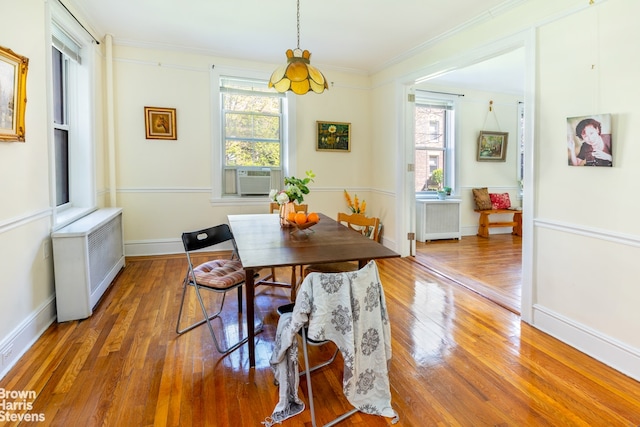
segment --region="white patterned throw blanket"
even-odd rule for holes
[[[279,389],[279,401],[272,414],[263,424],[271,426],[303,411],[305,406],[298,396],[299,377],[297,336],[299,329],[308,323],[308,338],[317,341],[332,341],[338,346],[344,358],[343,392],[350,403],[361,412],[394,418],[394,423],[399,419],[392,407],[388,373],[388,363],[391,358],[391,344],[390,327],[383,290],[375,261],[371,261],[359,271],[343,273],[310,273],[300,286],[293,312],[283,314],[278,323],[275,347],[270,361]]]

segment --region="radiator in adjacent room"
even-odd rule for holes
[[[432,199],[424,200],[416,200],[416,240],[423,242],[431,240],[461,238],[461,220],[460,205],[461,201],[457,199],[452,199],[438,200]]]
[[[52,233],[55,279],[57,314],[58,322],[87,318],[92,314],[94,308],[115,277],[125,264],[124,245],[121,208],[105,208],[96,211]]]

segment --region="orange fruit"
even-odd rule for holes
[[[303,212],[299,212],[295,214],[295,220],[296,224],[301,225],[307,222],[307,215]]]
[[[319,222],[319,216],[317,213],[313,212],[310,212],[307,217],[307,221],[310,222],[316,223]]]
[[[294,211],[292,211],[288,213],[287,218],[288,221],[295,222],[295,218],[296,212]]]

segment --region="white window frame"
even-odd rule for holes
[[[211,204],[232,204],[261,202],[267,199],[267,195],[263,198],[247,198],[231,195],[223,195],[222,180],[222,174],[224,169],[223,146],[223,130],[220,85],[220,79],[225,77],[268,81],[268,73],[248,70],[235,69],[211,65],[210,70],[211,100],[212,148]],[[282,140],[282,157],[281,162],[282,176],[295,176],[296,136],[295,96],[286,93],[286,106],[283,112],[282,121],[282,129],[283,133]]]
[[[442,151],[445,157],[445,171],[443,186],[448,186],[452,188],[452,194],[459,194],[457,186],[458,176],[457,166],[458,162],[457,156],[456,141],[458,137],[458,120],[456,116],[456,112],[459,106],[458,96],[433,92],[426,90],[415,90],[415,109],[420,105],[429,104],[430,99],[432,103],[446,103],[450,105],[451,109],[451,114],[447,113],[451,117],[446,121],[445,138],[445,146]],[[436,191],[415,191],[416,198],[437,198]],[[415,182],[411,185],[415,186]]]
[[[525,106],[524,102],[519,102],[517,110],[518,117],[517,118],[517,142],[518,146],[517,153],[517,169],[516,174],[519,185],[518,197],[521,201],[523,198],[524,170],[525,166],[524,162],[525,148]]]
[[[76,21],[60,6],[55,2],[50,2],[48,21],[50,25],[47,29],[48,39],[52,41],[47,50],[47,77],[48,111],[50,182],[50,196],[52,211],[53,229],[58,229],[96,209],[95,173],[95,144],[93,107],[95,103],[94,82],[95,53],[92,39]],[[80,62],[69,59],[68,78],[66,87],[69,154],[69,203],[56,207],[56,170],[53,113],[53,84],[51,47],[53,44],[52,29],[54,25],[79,47]],[[62,53],[69,56],[69,52]]]

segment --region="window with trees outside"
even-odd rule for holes
[[[417,91],[416,95],[415,110],[415,191],[417,195],[432,195],[445,187],[455,188],[454,153],[455,101],[446,96],[440,97],[435,94]]]
[[[274,185],[278,186],[278,181],[283,169],[284,149],[286,137],[286,96],[268,88],[266,81],[226,77],[222,77],[220,81],[222,149],[222,195],[237,195],[236,181],[238,168],[264,172],[270,171]]]

